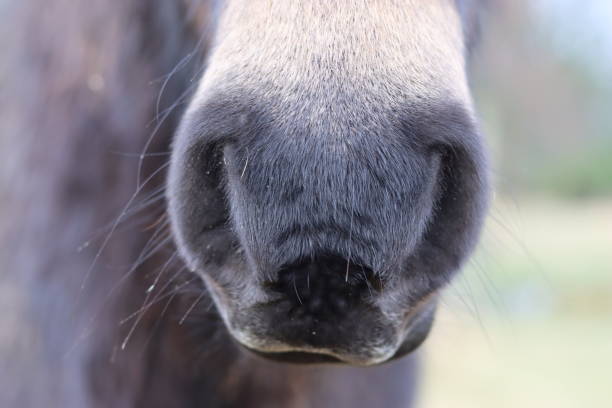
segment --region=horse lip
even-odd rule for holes
[[[244,349],[260,357],[270,360],[284,363],[303,364],[318,364],[327,363],[346,364],[344,361],[333,355],[314,352],[299,351],[277,352],[266,352],[253,349],[246,346],[242,345]]]

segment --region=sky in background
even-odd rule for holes
[[[566,54],[579,55],[589,58],[593,70],[603,75],[612,75],[612,0],[537,0],[531,2],[534,14],[545,27],[551,38],[553,45],[561,56]]]

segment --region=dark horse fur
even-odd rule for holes
[[[463,71],[474,38],[479,0],[405,1],[406,15],[412,18],[403,33],[397,1],[372,0],[381,30],[368,32],[367,2],[313,1],[326,9],[291,10],[290,4],[310,4],[285,0],[269,14],[299,11],[293,20],[255,11],[258,1],[152,0],[30,0],[3,7],[3,45],[8,45],[0,70],[0,153],[0,303],[3,314],[0,339],[0,407],[408,407],[414,401],[417,361],[409,353],[423,341],[430,327],[439,289],[449,281],[475,245],[487,199],[486,165]],[[292,50],[313,59],[308,67],[291,58]],[[334,53],[311,54],[311,50],[329,45]],[[304,361],[332,361],[345,364],[301,365]],[[436,16],[457,17],[448,28]],[[461,39],[450,38],[458,26]],[[349,26],[335,30],[340,20]],[[405,44],[403,38],[423,39]]]

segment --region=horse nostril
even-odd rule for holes
[[[327,255],[287,264],[280,268],[277,281],[271,285],[275,291],[284,294],[291,304],[290,312],[296,312],[300,315],[310,315],[322,319],[328,317],[344,315],[366,295],[374,290],[371,283],[375,274],[370,268],[354,263],[340,256]]]

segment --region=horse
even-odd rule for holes
[[[451,281],[476,246],[489,201],[487,154],[467,81],[470,56],[477,39],[482,0],[147,0],[31,0],[5,8],[8,49],[3,77],[2,165],[0,239],[7,332],[0,349],[6,367],[0,376],[1,406],[102,407],[409,407],[416,402],[419,366],[415,352],[430,332],[441,291]]]

